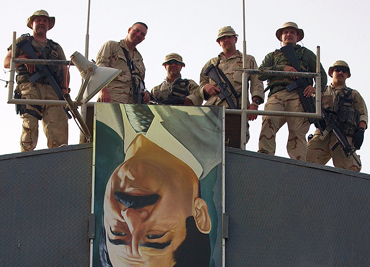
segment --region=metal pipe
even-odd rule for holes
[[[15,68],[15,61],[14,63],[16,49],[13,49],[15,47],[16,43],[16,33],[14,30],[13,35],[12,44],[12,54],[10,64],[10,76],[9,80],[8,97],[8,101],[12,99],[13,97],[14,86]]]
[[[69,94],[64,94],[64,98],[68,104],[67,106],[68,106],[73,115],[77,120],[80,126],[81,131],[85,136],[86,140],[89,142],[91,142],[91,135],[89,130],[84,120],[77,110],[78,108],[78,107],[71,99]]]
[[[66,105],[67,103],[66,101],[62,100],[50,100],[32,99],[11,99],[6,103],[11,104],[21,104],[40,105]]]
[[[35,64],[44,65],[69,65],[70,63],[70,61],[66,60],[58,60],[40,59],[30,59],[18,58],[13,59],[14,63]],[[71,65],[74,65],[72,62]]]
[[[234,109],[226,109],[226,114],[240,114],[243,112],[247,113],[248,114],[260,115],[277,116],[297,117],[317,118],[318,119],[322,117],[320,115],[316,113],[299,112],[295,112],[275,111],[255,110],[243,110],[245,111]]]
[[[87,23],[87,27],[85,43],[85,57],[88,58],[89,48],[89,29],[90,13],[90,0],[88,0],[88,6]]]
[[[245,73],[252,74],[268,74],[276,76],[287,76],[298,77],[313,78],[321,75],[319,74],[321,73],[302,72],[297,72],[279,71],[263,70],[263,71],[252,69],[242,69],[240,68],[235,70],[240,71],[244,71]]]
[[[243,111],[247,109],[248,105],[248,74],[244,72],[242,74],[242,79],[241,106],[241,110]],[[247,119],[247,115],[244,111],[241,114],[241,128],[240,135],[241,133],[240,140],[240,147],[241,149],[245,149],[246,141]],[[243,0],[243,69],[246,69],[247,63],[247,56],[246,39],[245,18],[245,0]]]
[[[316,57],[317,57],[316,62],[316,71],[318,75],[315,80],[316,92],[316,97],[315,95],[316,101],[316,114],[319,114],[321,119],[322,112],[321,114],[321,89],[322,91],[321,84],[321,76],[320,72],[321,68],[320,59],[320,46],[317,46]]]

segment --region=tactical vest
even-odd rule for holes
[[[352,88],[347,87],[337,94],[334,103],[333,109],[337,114],[337,120],[339,124],[339,129],[347,136],[353,137],[357,129],[359,121],[359,112],[354,108],[353,103]]]
[[[33,36],[27,34],[21,36],[28,40],[35,51],[38,55],[40,53],[39,57],[45,59],[55,60],[59,60],[58,48],[58,44],[50,39],[48,39],[46,46],[41,50],[43,51],[38,51],[32,44]],[[17,75],[16,80],[18,84],[26,82],[29,82],[29,78],[34,74],[28,72],[26,66],[23,64],[17,68]],[[54,78],[60,87],[62,87],[63,76],[62,65],[48,65]],[[48,82],[46,77],[41,77],[35,82],[46,84]],[[22,50],[20,54],[24,54]]]
[[[270,89],[269,97],[270,96],[277,92],[285,89],[286,85],[287,85],[291,83],[295,81],[294,80],[287,76],[276,76],[268,80],[268,87],[265,89]],[[302,70],[307,71],[309,71],[309,67],[308,62],[303,56],[307,48],[299,46],[298,47],[295,51],[298,61]],[[283,52],[279,49],[276,49],[273,54],[273,58],[274,66],[281,65],[285,65],[292,66],[288,59],[284,56]]]
[[[170,89],[170,93],[165,95],[164,92],[160,91],[158,93],[157,98],[161,103],[166,104],[183,104],[186,96],[190,95],[189,88],[188,89],[189,84],[189,80],[185,79],[178,79],[176,80],[175,80]],[[160,85],[160,89],[161,88],[164,82]]]

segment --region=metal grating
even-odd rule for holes
[[[353,172],[318,165],[233,149],[228,149],[226,156],[226,211],[229,215],[229,238],[226,242],[226,266],[370,266],[370,229],[369,225],[370,217],[370,176]]]
[[[0,266],[89,266],[89,241],[87,236],[88,218],[90,212],[91,194],[91,179],[92,145],[82,145],[80,146],[68,146],[54,149],[14,154],[0,157],[0,215],[1,234],[0,243]]]
[[[226,266],[370,266],[370,229],[368,225],[370,218],[370,176],[343,170],[231,148],[226,149],[226,210],[229,220],[228,238],[226,242]],[[89,266],[88,218],[90,214],[91,192],[92,144],[85,144],[38,151],[0,156],[0,213],[0,266]]]

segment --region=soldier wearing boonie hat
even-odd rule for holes
[[[175,53],[171,53],[166,55],[164,61],[162,65],[165,67],[167,74],[166,78],[161,84],[154,87],[151,91],[152,95],[155,97],[155,101],[160,104],[177,105],[201,105],[203,100],[199,93],[199,86],[194,80],[188,79],[182,79],[181,74],[181,69],[186,66],[182,58],[179,54]]]
[[[221,46],[222,51],[218,56],[213,58],[206,63],[203,68],[200,75],[200,94],[206,102],[205,105],[225,106],[226,108],[230,108],[224,97],[220,96],[220,91],[215,82],[203,72],[212,64],[225,74],[228,81],[222,81],[228,84],[228,90],[230,90],[231,97],[236,107],[240,109],[241,103],[242,81],[243,55],[240,51],[236,49],[236,44],[238,35],[231,26],[225,26],[220,28],[217,35],[216,42]],[[259,105],[264,101],[263,83],[259,81],[257,75],[248,75],[248,81],[247,88],[249,88],[251,96],[249,96],[247,91],[247,108],[250,110],[257,110]],[[257,69],[258,67],[255,58],[251,55],[246,55],[246,69]],[[232,140],[233,133],[228,123],[234,124],[230,120],[226,120],[226,140]],[[235,140],[235,142],[232,141],[227,145],[240,148],[240,144],[239,140]],[[258,115],[248,115],[247,120],[255,120]],[[247,143],[249,139],[249,132],[247,127]],[[239,116],[237,119],[240,121]]]
[[[216,41],[217,42],[218,42],[220,38],[227,36],[233,36],[238,37],[238,33],[237,35],[235,31],[231,26],[224,26],[226,27],[222,27],[218,32],[218,35]]]
[[[328,70],[329,76],[333,78],[332,82],[322,96],[322,104],[323,108],[334,114],[338,123],[338,127],[345,136],[354,149],[360,149],[364,138],[364,133],[368,123],[368,117],[367,108],[364,100],[357,90],[349,88],[346,84],[346,79],[351,76],[349,65],[344,60],[337,60]],[[331,158],[335,167],[359,172],[361,167],[352,156],[347,158],[344,153],[339,147],[333,150],[331,149],[337,141],[336,135],[329,129],[323,129],[323,134],[318,128],[307,146],[307,161],[325,165]]]
[[[21,140],[21,151],[30,151],[35,149],[38,139],[38,120],[42,120],[45,134],[47,138],[47,146],[50,148],[68,144],[68,118],[62,106],[28,105],[19,105],[19,112],[23,120]],[[55,26],[55,17],[49,16],[48,12],[44,10],[37,10],[27,19],[26,24],[28,28],[32,29],[34,35],[23,35],[16,40],[17,44],[21,41],[29,41],[37,55],[42,52],[43,58],[55,60],[66,60],[64,52],[61,46],[57,43],[47,38],[47,32]],[[28,80],[33,75],[36,69],[34,64],[16,64],[17,78],[16,77],[17,85],[16,92],[19,98],[29,99],[60,100],[47,80],[45,76],[39,78],[33,83]],[[63,93],[68,93],[69,79],[66,65],[50,65],[49,67],[55,79]],[[4,67],[9,68],[11,58],[12,46],[9,46],[7,55],[4,61]],[[16,47],[15,58],[30,58],[25,52]]]
[[[172,60],[178,63],[184,67],[185,67],[185,63],[182,61],[182,57],[179,54],[175,53],[171,53],[165,56],[165,60],[162,65],[164,65],[172,61]]]
[[[287,145],[287,150],[290,158],[305,161],[306,157],[306,134],[309,130],[310,124],[308,118],[298,117],[289,117],[263,116],[262,126],[259,141],[259,148],[258,152],[274,155],[276,146],[275,141],[278,130],[287,122],[289,134]],[[270,90],[267,101],[265,105],[265,110],[272,111],[305,112],[300,99],[297,89],[287,92],[286,86],[292,83],[296,80],[288,76],[276,76],[269,74],[260,74],[258,78],[262,81],[268,80],[268,86],[265,91]],[[304,32],[295,22],[286,22],[275,33],[277,39],[281,42],[283,46],[292,45],[295,53],[300,64],[301,69],[310,72],[316,72],[316,57],[314,53],[306,48],[296,44],[304,38]],[[280,71],[296,71],[280,49],[278,49],[266,55],[259,69],[261,71],[267,70]],[[321,89],[325,90],[327,79],[326,73],[321,65]],[[304,97],[311,97],[315,90],[313,86],[309,85],[304,90]]]
[[[48,30],[52,29],[54,27],[55,23],[55,17],[53,17],[49,16],[48,12],[44,10],[37,10],[39,11],[35,11],[32,16],[30,16],[27,20],[27,25],[31,30],[32,28],[32,23],[34,19],[35,18],[39,16],[43,16],[48,18],[49,22],[49,26]]]

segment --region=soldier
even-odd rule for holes
[[[162,104],[183,105],[202,105],[203,100],[199,93],[199,85],[195,81],[188,79],[182,79],[181,74],[181,70],[185,65],[180,54],[172,53],[165,56],[165,61],[162,65],[164,66],[167,72],[167,76],[164,82],[159,85],[154,87],[151,92],[158,102]]]
[[[346,137],[348,141],[353,147],[353,149],[360,149],[364,138],[364,132],[367,127],[368,119],[368,115],[366,105],[363,99],[358,91],[347,87],[345,80],[351,76],[350,69],[346,61],[338,60],[329,68],[328,72],[329,76],[333,78],[331,85],[328,86],[326,91],[322,97],[322,104],[325,111],[333,113],[338,123],[338,128]],[[359,172],[362,167],[357,163],[353,157],[347,158],[340,148],[330,149],[337,143],[337,138],[333,132],[325,130],[325,124],[322,135],[319,129],[315,131],[314,137],[310,140],[307,146],[307,161],[324,165],[332,158],[334,167],[351,170]]]
[[[288,124],[289,134],[287,146],[287,150],[290,158],[305,161],[306,159],[306,135],[311,124],[307,118],[299,117],[289,117],[263,116],[262,126],[259,141],[259,152],[274,155],[276,146],[275,141],[276,134],[281,127],[286,123]],[[268,74],[259,74],[260,81],[268,80],[268,86],[265,90],[270,90],[267,101],[265,105],[265,110],[270,111],[278,111],[305,112],[297,90],[287,91],[287,86],[295,81],[295,78],[284,76],[275,76]],[[300,65],[301,69],[310,72],[315,72],[316,68],[316,57],[314,53],[306,48],[296,44],[303,39],[304,35],[303,30],[298,28],[297,24],[293,22],[288,22],[276,31],[276,36],[279,41],[283,43],[283,46],[292,45]],[[266,56],[259,68],[260,71],[268,70],[293,72],[297,71],[279,48]],[[310,85],[305,88],[303,93],[304,97],[311,97],[315,92],[315,88]],[[325,89],[327,78],[325,71],[321,65],[321,88]]]
[[[223,50],[218,56],[208,61],[203,68],[200,75],[200,95],[207,101],[205,105],[225,106],[226,108],[230,108],[226,100],[222,96],[220,99],[220,89],[216,87],[216,83],[206,75],[203,72],[212,64],[218,68],[218,72],[222,75],[222,71],[226,78],[223,78],[224,82],[228,84],[228,90],[230,90],[232,100],[237,108],[240,108],[240,99],[242,88],[242,77],[243,55],[240,51],[236,49],[237,38],[238,36],[231,26],[225,26],[218,31],[218,35],[216,40]],[[259,105],[264,101],[263,83],[259,81],[257,75],[248,75],[249,86],[252,97],[252,103],[248,102],[247,106],[248,110],[257,110]],[[257,69],[258,66],[253,56],[247,54],[247,69]],[[258,116],[249,114],[248,116],[248,120],[255,120]],[[249,139],[248,123],[247,126],[247,143]],[[226,131],[230,128],[226,125]]]
[[[18,105],[18,109],[20,114],[23,119],[21,141],[21,151],[31,151],[35,149],[38,139],[38,120],[42,120],[44,132],[47,138],[47,145],[49,148],[58,147],[64,144],[68,144],[68,120],[67,115],[62,106],[36,105],[30,105]],[[62,60],[66,60],[62,47],[57,43],[47,38],[47,31],[53,28],[55,23],[55,18],[50,16],[45,10],[39,10],[27,19],[27,26],[33,30],[33,35],[23,35],[15,41],[18,43],[22,41],[29,42],[36,53],[47,59]],[[16,93],[18,98],[29,99],[56,100],[60,100],[45,76],[39,78],[34,82],[30,82],[29,78],[35,74],[37,67],[33,64],[21,64],[16,64],[16,69],[17,75],[16,79],[17,83]],[[49,68],[55,80],[63,93],[68,93],[69,81],[68,71],[66,65],[53,65]],[[13,46],[10,46],[4,61],[4,68],[10,68]],[[15,58],[29,58],[28,55],[17,47],[15,54]]]
[[[136,48],[145,38],[148,28],[146,24],[141,22],[135,22],[128,30],[127,37],[119,42],[113,41],[109,41],[104,44],[99,51],[97,56],[96,63],[97,66],[116,68],[122,71],[107,87],[103,88],[99,94],[98,101],[112,103],[118,103],[129,104],[138,103],[137,96],[136,94],[141,94],[143,102],[148,103],[150,98],[149,93],[147,92],[143,92],[144,86],[145,68],[142,56]]]

